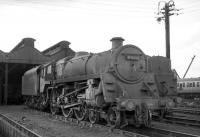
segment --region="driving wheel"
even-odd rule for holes
[[[87,114],[87,107],[86,109],[85,105],[82,105],[82,104],[78,106],[74,109],[75,118],[76,117],[78,121],[81,121],[85,119]]]

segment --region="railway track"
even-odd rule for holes
[[[178,124],[188,125],[189,126],[200,127],[200,121],[197,119],[191,119],[182,117],[174,116],[166,116],[165,119],[165,121]]]
[[[149,137],[198,137],[200,136],[196,135],[185,133],[174,131],[169,130],[156,127],[151,126],[153,127],[149,128],[135,129],[131,132],[135,131],[134,132],[142,133]]]
[[[65,118],[64,116],[60,115],[51,115],[50,113],[33,110],[31,110],[43,115],[48,116],[57,120],[68,123],[73,124],[75,124],[82,127],[90,127],[105,128],[110,130],[110,132],[112,132],[123,135],[125,137],[199,137],[196,135],[185,133],[169,130],[160,128],[153,126],[150,128],[137,128],[129,126],[125,128],[121,129],[119,129],[111,128],[105,125],[99,124],[91,124],[90,122],[86,121],[78,121],[77,119],[71,118]]]
[[[152,134],[149,136],[155,137],[156,136],[161,137],[159,136],[167,137],[165,136],[169,137],[167,136],[174,137],[198,137],[200,136],[196,135],[185,133],[174,131],[169,130],[165,129],[158,128],[153,127],[149,129],[151,130],[150,134]]]
[[[60,115],[51,115],[51,114],[46,112],[42,112],[37,110],[30,109],[30,112],[33,113],[40,115],[47,116],[55,120],[61,121],[72,125],[77,125],[77,126],[90,128],[91,127],[102,128],[109,129],[110,132],[114,132],[113,133],[122,135],[124,137],[197,137],[197,135],[190,134],[178,132],[156,127],[153,123],[151,128],[137,128],[130,126],[125,127],[127,128],[119,129],[115,129],[111,128],[106,125],[98,124],[90,124],[90,122],[86,121],[79,121],[73,118],[65,118],[64,116]],[[40,137],[40,135],[38,135],[25,127],[16,122],[4,115],[0,114],[0,118],[6,121],[16,128],[22,132],[28,136],[26,137]]]
[[[181,116],[177,116],[171,115],[173,116],[168,115],[164,117],[166,118],[164,118],[161,120],[160,120],[158,115],[153,115],[153,120],[158,121],[164,122],[167,123],[177,124],[189,126],[195,127],[199,128],[200,126],[200,121],[199,119],[195,119],[194,117],[194,119],[186,117]]]
[[[170,109],[171,112],[182,113],[189,114],[193,114],[200,115],[200,108],[190,108],[180,107],[176,107],[178,108],[174,108]]]
[[[0,131],[4,133],[1,133],[1,136],[6,137],[10,136],[15,137],[15,136],[18,137],[18,136],[25,137],[41,137],[41,136],[25,127],[17,122],[13,120],[2,114],[0,114],[0,119],[2,122],[2,120],[10,124],[9,125],[9,126],[18,130],[17,132],[13,132],[13,133],[14,134],[8,133],[12,131],[5,132],[7,131],[5,130],[10,128],[8,127],[6,127],[2,125],[2,128],[0,129],[4,129]]]

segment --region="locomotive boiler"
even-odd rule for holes
[[[30,96],[31,91],[27,91],[25,87],[22,92],[27,98],[27,104],[37,106],[42,109],[49,107],[52,113],[56,114],[60,109],[65,117],[70,117],[75,116],[79,121],[87,119],[92,123],[98,122],[100,118],[104,119],[111,125],[115,127],[120,127],[129,124],[134,124],[138,126],[142,125],[149,126],[151,122],[151,111],[160,111],[174,106],[174,102],[168,95],[173,92],[175,92],[176,86],[176,81],[173,76],[173,72],[171,70],[170,61],[163,57],[152,57],[145,55],[141,49],[133,45],[123,45],[124,40],[120,37],[111,38],[112,43],[112,47],[110,50],[96,54],[84,52],[79,52],[73,57],[69,57],[43,65],[34,70],[37,76],[36,81],[38,86],[34,86],[33,91],[34,95]],[[24,85],[30,84],[27,79],[30,72],[24,74],[23,79]]]

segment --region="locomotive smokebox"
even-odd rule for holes
[[[110,40],[112,43],[112,50],[115,49],[116,49],[120,47],[124,45],[123,44],[124,39],[120,37],[115,37]]]

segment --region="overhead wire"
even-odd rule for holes
[[[121,9],[124,8],[128,11],[133,12],[151,12],[151,10],[147,10],[147,7],[151,7],[153,5],[148,6],[144,6],[144,4],[141,6],[142,5],[138,6],[140,5],[134,6],[130,6],[130,4],[126,4],[123,2],[124,3],[120,2],[113,2],[116,4],[110,3],[112,2],[98,1],[100,0],[96,1],[90,1],[86,0],[88,1],[76,2],[75,2],[76,4],[79,3],[79,6],[75,6],[73,7],[70,5],[66,5],[70,7],[67,7],[67,8],[71,7],[72,8],[83,8],[88,9],[85,7],[81,7],[81,5],[83,6],[85,4],[91,4],[95,6],[99,5],[98,6],[100,5],[98,4],[105,6],[111,6],[109,7],[116,9],[114,8],[119,9],[117,8]],[[30,3],[34,4],[38,4],[38,5],[42,3],[41,1],[30,1],[32,2],[28,1],[29,2],[22,0],[20,0],[20,3],[26,3],[26,4]],[[63,4],[61,5],[56,4],[61,7],[63,6]],[[197,5],[196,3],[192,3],[193,5]],[[53,1],[48,1],[48,3],[51,2]],[[184,8],[188,8],[183,6],[182,6]],[[55,5],[55,1],[53,4]],[[19,2],[18,0],[17,2]],[[58,1],[57,3],[59,3]],[[191,6],[190,4],[189,6]]]
[[[175,12],[182,15],[180,16],[190,16],[188,15],[194,16],[192,15],[196,16],[194,15],[199,14],[200,8],[200,1],[194,0],[195,1],[189,0],[191,1],[176,1],[175,3],[176,9],[177,9],[179,10]]]
[[[89,4],[95,6],[102,7],[102,5],[107,7],[109,6],[113,9],[120,9],[124,8],[126,11],[135,12],[135,11],[138,12],[151,12],[151,10],[146,10],[148,9],[144,6],[140,7],[137,6],[139,5],[135,6],[130,6],[130,3],[129,5],[127,4],[121,3],[115,4],[111,3],[113,4],[109,3],[96,3],[96,0],[95,2],[93,1],[85,1],[81,2],[75,2],[74,5],[78,5],[77,4],[79,5],[75,7],[80,8],[84,8],[82,7],[81,6],[87,6],[87,4]],[[23,2],[26,3],[41,4],[40,2],[34,1],[29,2],[31,1],[27,2]],[[56,6],[61,7],[65,5],[64,3],[60,5],[56,4]],[[72,7],[71,5],[67,5],[67,6]],[[98,5],[100,4],[101,6]],[[85,8],[87,7],[83,7]]]
[[[120,14],[125,14],[125,13],[129,14],[133,14],[135,17],[134,12],[139,13],[143,13],[143,11],[142,10],[138,11],[140,10],[128,10],[130,9],[117,10],[119,9],[115,10],[117,9],[114,10],[102,8],[100,8],[97,10],[93,12],[99,12],[100,14],[103,13],[111,13],[111,15],[113,11],[115,15],[117,13],[118,15],[120,11]],[[93,10],[92,8],[77,6],[70,6],[72,5],[68,6],[67,8],[64,6],[59,6],[59,8],[63,9],[61,10],[66,9],[76,9],[89,11]],[[22,4],[9,2],[9,3],[7,2],[3,4],[5,4],[12,5],[10,4],[18,6],[23,6],[27,8],[28,7]],[[49,6],[41,5],[39,6],[42,6],[42,9],[53,10],[50,8],[48,9]],[[147,13],[146,11],[146,16],[144,16],[145,14],[142,15],[142,17],[148,17],[147,15],[151,15],[149,14],[149,10]],[[30,6],[29,4],[29,7],[36,8],[38,8],[38,6],[32,6],[34,5]],[[36,4],[40,4],[40,2],[31,2],[33,5],[33,3]],[[138,15],[141,16],[141,15],[142,14]]]
[[[94,15],[96,14],[99,15],[113,16],[115,17],[119,16],[120,17],[124,16],[129,17],[152,18],[155,16],[156,9],[152,9],[150,8],[154,3],[155,2],[150,2],[143,4],[139,4],[135,5],[134,6],[134,2],[129,3],[129,4],[125,2],[115,2],[117,1],[112,2],[103,0],[90,1],[92,0],[78,1],[74,1],[76,2],[70,1],[71,2],[61,1],[60,3],[57,1],[37,1],[29,0],[31,1],[22,0],[18,1],[14,0],[17,2],[9,1],[5,1],[4,4],[6,3],[9,5],[13,5],[26,7],[37,8],[53,12],[58,12],[68,10],[72,10],[73,14],[77,14]],[[198,14],[200,9],[195,9],[194,6],[200,4],[200,2],[195,2],[188,5],[188,4],[179,3],[179,7],[183,8],[182,12],[185,14]]]
[[[85,1],[75,1],[74,4],[77,3],[82,3],[82,4],[84,3],[94,5],[99,5],[97,6],[101,5],[105,6],[118,7],[123,7],[125,6],[127,8],[132,8],[132,6],[130,6],[130,3],[126,3],[125,1],[121,2],[116,1],[112,2],[108,1],[104,2],[106,1],[101,1],[97,0],[93,1],[83,0]],[[40,1],[31,1],[29,0],[28,2],[26,1],[22,1],[20,2],[27,3],[32,3],[39,4],[43,3]],[[48,4],[50,4],[50,3],[58,6],[59,4],[57,3],[61,3],[61,1],[59,2],[60,1],[56,1],[56,3],[51,1],[48,1]],[[143,3],[141,7],[137,7],[139,8],[143,8],[147,9],[146,8]],[[62,1],[62,4],[65,3],[66,3],[66,1]],[[133,1],[132,2],[134,5]],[[44,3],[44,0],[43,2]]]

